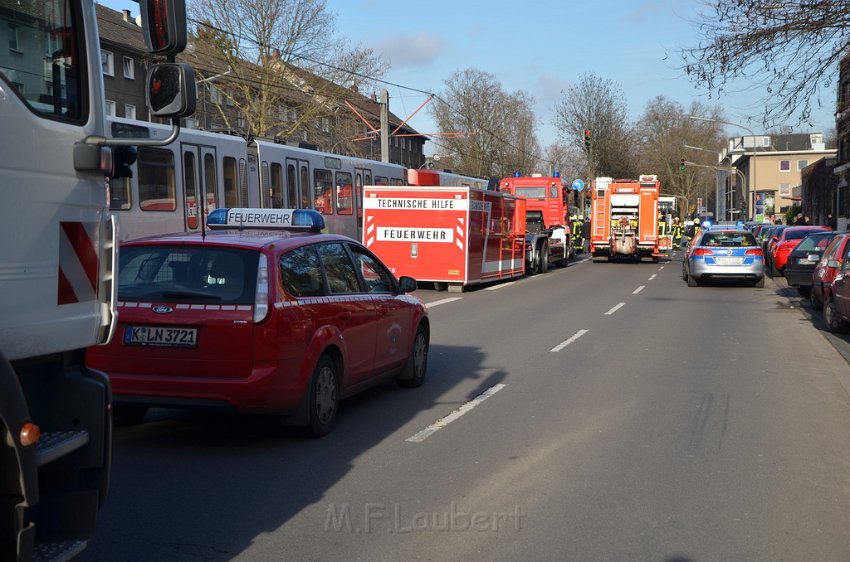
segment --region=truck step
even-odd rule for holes
[[[36,543],[33,555],[33,562],[63,562],[71,560],[79,555],[87,547],[87,541],[83,540],[69,540],[67,541],[53,541],[42,543]]]
[[[83,447],[89,443],[89,432],[81,430],[79,431],[71,431],[49,432],[43,434],[36,446],[36,456],[38,466],[43,466],[51,462]]]

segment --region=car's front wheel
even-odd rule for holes
[[[323,355],[319,360],[315,368],[310,382],[309,399],[309,420],[307,428],[309,435],[316,437],[321,437],[330,433],[336,420],[339,402],[339,379],[336,364],[329,356]]]
[[[429,342],[429,335],[426,326],[420,324],[416,332],[411,352],[404,370],[397,379],[397,383],[401,386],[409,388],[413,388],[421,386],[424,381],[427,369]]]
[[[816,294],[816,293],[813,287],[809,294],[809,301],[811,306],[813,310],[821,310],[823,305],[823,304]]]
[[[116,426],[131,426],[140,424],[142,422],[149,410],[147,406],[131,404],[123,404],[119,405],[113,405],[113,421]]]

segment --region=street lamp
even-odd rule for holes
[[[747,185],[743,200],[748,203],[750,212],[754,213],[755,209],[755,191],[757,190],[756,177],[756,159],[755,140],[756,134],[749,128],[740,124],[719,119],[693,115],[689,115],[689,119],[724,124],[740,128],[750,133],[753,138],[752,165],[752,173],[750,174],[752,181],[752,186]],[[742,146],[745,155],[748,155],[745,146]],[[742,140],[742,145],[744,144]]]

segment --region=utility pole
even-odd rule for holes
[[[381,161],[388,164],[390,161],[389,136],[388,99],[388,92],[386,89],[382,89],[381,94],[380,125],[381,147]]]

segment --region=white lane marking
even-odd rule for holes
[[[422,442],[431,435],[459,418],[505,387],[505,384],[500,383],[491,387],[481,394],[452,412],[406,440],[408,442]]]
[[[558,352],[567,346],[575,341],[583,335],[589,331],[585,329],[582,329],[568,339],[558,345],[550,350],[550,352]]]
[[[500,289],[510,285],[512,283],[510,282],[503,282],[489,287],[487,287],[483,290],[487,290],[491,291]]]
[[[659,271],[664,269],[665,266],[663,265],[659,267]]]
[[[631,294],[637,294],[642,291],[645,287],[646,286],[640,286]]]
[[[430,308],[444,304],[450,303],[462,299],[462,297],[453,297],[447,298],[441,300],[435,301],[426,304],[426,308]]]
[[[611,315],[626,304],[627,303],[621,302],[615,306],[605,313],[605,315]]]
[[[649,281],[653,280],[656,276],[656,274],[651,275],[648,279]]]

